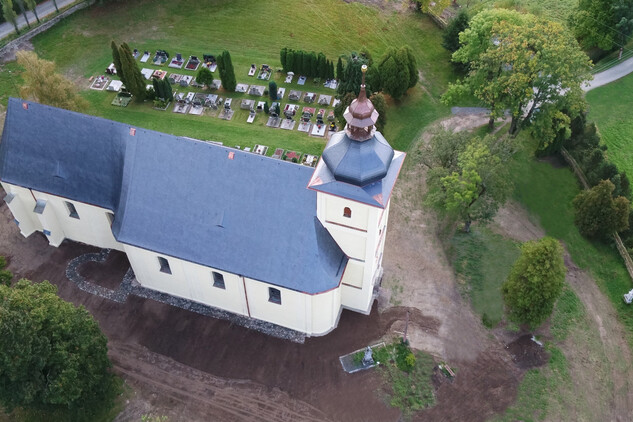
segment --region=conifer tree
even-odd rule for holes
[[[286,67],[285,69],[287,72],[292,71],[296,73],[294,62],[294,51],[292,50],[288,50],[286,56]]]
[[[344,68],[343,66],[341,57],[339,57],[338,60],[336,68],[336,77],[339,81],[343,81],[344,77]]]
[[[122,83],[127,86],[124,76],[120,58],[119,49],[114,40],[111,43],[112,54],[113,62],[114,63],[117,74]]]
[[[219,57],[218,64],[220,71],[220,76],[222,84],[227,91],[234,91],[236,87],[236,80],[231,58],[230,53],[225,49]]]
[[[146,96],[146,88],[145,79],[141,73],[129,47],[126,43],[122,43],[119,49],[119,56],[121,61],[122,73],[126,81],[125,85],[127,90],[135,97],[136,101],[140,102],[144,100]]]
[[[284,72],[288,72],[286,60],[287,54],[287,50],[289,50],[285,47],[281,49],[280,54],[280,61]]]

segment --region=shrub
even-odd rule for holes
[[[3,285],[10,286],[13,278],[13,274],[10,270],[2,269],[4,270],[0,270],[0,285]]]
[[[4,256],[0,256],[0,269],[4,269],[7,265],[7,262],[5,257]]]

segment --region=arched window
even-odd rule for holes
[[[349,207],[345,207],[344,209],[343,216],[349,218],[351,218],[352,213],[350,208]]]

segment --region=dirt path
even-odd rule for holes
[[[633,420],[633,374],[630,370],[632,359],[631,351],[626,340],[626,334],[611,303],[600,290],[591,275],[575,265],[567,252],[564,260],[568,270],[566,279],[585,307],[587,325],[580,321],[561,347],[569,363],[572,386],[564,386],[570,389],[566,394],[568,407],[550,421],[564,417],[568,420],[593,420],[628,421]],[[544,230],[534,223],[528,214],[519,204],[511,202],[501,209],[496,218],[494,228],[503,235],[522,241],[537,239],[545,235]]]

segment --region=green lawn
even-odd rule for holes
[[[451,241],[451,246],[453,258],[453,266],[461,281],[463,281],[464,290],[470,298],[473,308],[482,318],[486,314],[486,325],[495,326],[503,317],[503,302],[501,292],[501,286],[509,274],[511,266],[518,257],[520,253],[517,243],[498,234],[492,232],[490,228],[483,226],[475,226],[468,234],[461,232],[456,233]]]
[[[566,24],[569,15],[578,4],[578,0],[459,0],[458,3],[464,7],[468,4],[474,11],[478,11],[484,8],[489,8],[498,7],[518,10],[524,12],[528,12],[538,16],[542,16],[561,23]]]
[[[580,267],[589,271],[602,291],[611,299],[620,319],[629,331],[628,340],[633,343],[633,311],[623,303],[622,295],[630,290],[633,285],[622,260],[615,247],[599,243],[593,243],[581,236],[574,224],[574,214],[571,202],[580,190],[578,183],[573,173],[567,168],[555,168],[548,163],[537,161],[522,151],[514,162],[513,175],[515,186],[515,199],[522,203],[549,235],[562,241],[576,264]]]
[[[624,78],[588,92],[586,96],[590,106],[589,119],[596,122],[602,137],[603,142],[608,146],[608,157],[621,170],[625,171],[629,177],[633,175],[633,119],[631,115],[633,108],[633,97],[625,94],[633,91],[633,73]]]
[[[245,0],[205,2],[186,0],[142,0],[93,7],[75,14],[33,39],[35,51],[42,57],[56,62],[60,71],[77,81],[90,105],[87,113],[164,132],[223,142],[228,145],[252,146],[259,143],[269,146],[269,156],[276,147],[320,155],[326,140],[311,137],[297,131],[276,130],[265,127],[265,118],[260,114],[253,125],[246,124],[247,112],[237,111],[231,122],[208,116],[191,116],[153,110],[150,104],[133,104],[123,109],[109,105],[115,94],[88,90],[88,78],[102,73],[111,61],[110,41],[115,37],[117,42],[127,42],[131,47],[152,52],[165,48],[172,56],[179,52],[185,57],[208,53],[216,55],[225,49],[230,51],[238,82],[268,86],[268,82],[246,76],[251,64],[267,63],[275,69],[280,68],[279,50],[284,47],[325,53],[333,63],[343,54],[366,47],[377,61],[389,46],[411,45],[415,53],[424,84],[411,89],[401,102],[389,106],[385,135],[395,148],[407,150],[424,126],[449,112],[448,108],[439,104],[438,99],[449,81],[454,79],[447,52],[441,47],[441,33],[429,18],[408,11],[395,12],[337,0],[300,0],[290,4],[281,1],[255,2]],[[10,62],[0,74],[0,103],[6,104],[9,95],[17,95],[19,68]],[[308,81],[305,86],[283,83],[283,73],[273,73],[278,86],[286,88],[286,100],[290,88],[329,94],[336,92]],[[240,98],[245,96],[220,90],[219,95]],[[173,69],[177,73],[195,74],[189,71]],[[139,67],[158,68],[147,62]],[[189,92],[197,89],[182,88]],[[170,74],[172,69],[163,66]]]

